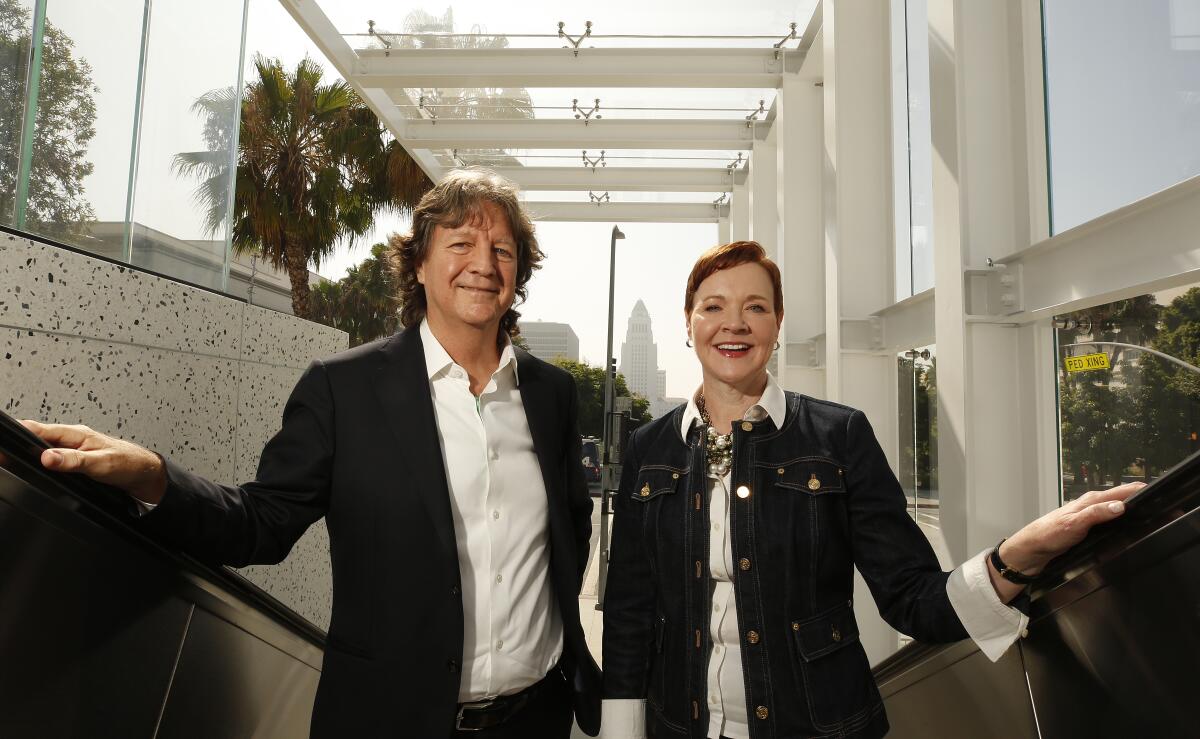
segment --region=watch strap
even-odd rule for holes
[[[1035,577],[1027,575],[1005,564],[1001,558],[999,552],[999,548],[1006,541],[1002,539],[993,549],[989,558],[992,565],[1003,578],[1015,584],[1023,585],[1027,585],[1035,581]]]

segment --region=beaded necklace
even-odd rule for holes
[[[705,441],[706,451],[706,457],[708,464],[708,475],[722,479],[728,472],[731,466],[732,450],[732,428],[729,434],[720,434],[716,432],[706,407],[704,395],[702,390],[697,397],[697,408],[702,421],[706,424],[707,429]]]

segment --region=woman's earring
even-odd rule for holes
[[[691,348],[694,346],[690,337],[686,340],[686,342],[685,343],[687,347]]]

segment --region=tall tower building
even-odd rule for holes
[[[650,316],[642,300],[638,299],[628,320],[626,338],[622,344],[619,371],[625,378],[630,391],[652,401],[659,397],[658,386],[657,348],[653,338]]]

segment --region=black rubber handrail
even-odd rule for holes
[[[114,530],[127,539],[132,539],[157,558],[232,593],[285,628],[323,649],[327,638],[324,631],[261,588],[230,568],[210,566],[182,552],[165,545],[147,535],[134,526],[134,503],[124,492],[96,482],[80,475],[48,471],[40,465],[40,455],[47,445],[5,412],[0,411],[0,454],[3,458],[2,466],[35,488],[44,492],[48,485],[68,494],[78,505],[78,512],[109,530]]]

